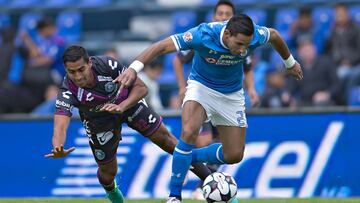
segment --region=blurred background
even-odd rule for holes
[[[65,74],[61,60],[62,54],[67,45],[79,44],[88,49],[91,55],[107,54],[119,58],[126,66],[145,48],[153,42],[175,33],[180,33],[203,22],[211,21],[216,0],[169,1],[161,0],[93,0],[87,1],[61,0],[0,0],[0,62],[1,81],[0,88],[0,113],[22,113],[37,112],[42,113],[41,109],[36,110],[43,102],[49,100],[56,95],[57,87]],[[269,47],[259,48],[252,57],[256,91],[262,100],[259,107],[270,108],[288,107],[293,108],[307,106],[360,106],[360,1],[345,1],[303,0],[299,1],[275,0],[264,2],[256,0],[233,0],[238,14],[243,12],[252,17],[257,24],[275,28],[281,33],[304,70],[305,79],[301,82],[296,82],[283,74],[283,64],[279,55]],[[179,108],[180,103],[177,99],[178,92],[176,80],[172,65],[175,54],[170,54],[158,60],[153,66],[150,79],[158,84],[156,96],[161,102],[155,105],[155,109],[163,108],[168,109]],[[190,64],[184,68],[185,75],[188,75]],[[27,100],[26,104],[16,102],[12,100]]]
[[[360,99],[360,0],[337,1],[333,0],[233,0],[237,13],[247,13],[257,24],[277,29],[286,41],[294,56],[302,66],[305,80],[298,82],[284,74],[284,65],[279,55],[268,46],[258,49],[252,57],[252,69],[254,73],[255,87],[260,99],[260,105],[252,108],[248,98],[246,105],[249,111],[248,153],[257,161],[222,169],[234,176],[242,189],[238,194],[242,197],[309,197],[314,196],[337,197],[360,196],[360,178],[356,172],[360,167],[352,158],[358,151],[355,144],[359,143]],[[0,197],[53,196],[100,196],[104,193],[97,182],[90,150],[87,146],[65,160],[43,160],[42,155],[51,149],[52,117],[56,95],[65,73],[61,57],[67,45],[78,44],[84,46],[91,55],[109,55],[119,59],[124,65],[128,65],[141,51],[154,42],[175,33],[181,33],[203,22],[211,22],[215,0],[0,0],[0,127],[3,151],[9,153],[23,146],[24,151],[15,157],[28,156],[34,149],[36,156],[26,159],[17,158],[17,164],[4,166],[2,170],[12,173],[26,175],[21,171],[29,169],[32,175],[21,178],[16,182],[9,177],[1,177]],[[170,173],[169,161],[162,152],[157,152],[144,140],[129,128],[125,128],[123,149],[119,150],[120,185],[125,195],[131,198],[166,197],[167,179],[161,179],[161,172]],[[147,71],[143,72],[149,80],[154,93],[149,102],[155,110],[165,116],[165,122],[175,135],[180,135],[180,102],[178,96],[178,89],[172,63],[176,54],[169,54],[153,62]],[[69,131],[69,143],[80,147],[87,144],[81,124],[78,119]],[[268,162],[293,166],[288,168],[291,180],[286,180],[289,176],[266,171],[279,169]],[[24,181],[32,187],[25,193],[15,188]],[[191,177],[187,188],[191,191],[196,183],[196,177]],[[186,63],[183,74],[188,75],[191,65]],[[13,156],[5,156],[5,160],[14,163]],[[45,167],[31,170],[35,163]],[[134,165],[126,161],[135,159],[139,161]],[[24,141],[32,146],[25,146],[17,140]],[[129,153],[134,149],[141,149],[139,153]],[[271,150],[278,159],[271,159]],[[144,177],[138,174],[151,170]],[[148,153],[155,153],[155,158],[150,158]],[[312,183],[310,177],[318,176]],[[278,187],[284,191],[270,189]],[[250,176],[243,175],[250,170]],[[277,157],[282,151],[284,156]],[[272,182],[273,178],[281,179]],[[265,128],[255,128],[261,125]]]

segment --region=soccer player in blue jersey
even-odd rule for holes
[[[185,95],[186,89],[186,80],[184,76],[183,65],[189,63],[193,60],[194,54],[194,50],[189,50],[185,51],[178,52],[173,61],[173,66],[177,81],[179,89],[179,97],[180,101],[183,101]],[[244,60],[244,85],[246,89],[250,99],[251,105],[255,106],[259,104],[259,98],[257,93],[255,89],[253,71],[251,67],[251,56],[247,56],[246,60]],[[215,6],[213,10],[213,16],[212,21],[215,22],[225,21],[230,19],[236,13],[235,6],[230,0],[219,0]],[[204,123],[201,128],[201,132],[200,132],[195,144],[196,147],[202,147],[210,144],[213,142],[219,142],[219,138],[218,133],[216,127],[212,126],[210,121]],[[200,181],[192,195],[194,199],[202,200],[204,199],[203,194],[201,187],[203,183]],[[219,165],[214,164],[212,165],[208,165],[210,169],[214,172],[218,169]],[[235,200],[231,203],[235,203]]]
[[[170,186],[170,197],[167,203],[176,203],[181,202],[181,195],[182,185],[186,174],[192,162],[205,162],[215,164],[232,164],[240,162],[244,156],[245,135],[247,124],[245,113],[243,83],[243,65],[245,58],[261,45],[268,43],[279,53],[285,64],[287,73],[299,80],[303,78],[301,67],[293,57],[279,32],[274,29],[256,25],[248,15],[242,14],[232,17],[228,22],[221,22],[204,23],[184,33],[173,35],[152,45],[142,52],[123,74],[115,80],[121,84],[121,89],[132,84],[137,74],[143,67],[147,63],[156,57],[171,52],[192,49],[196,51],[183,103],[182,120],[182,129],[181,138],[175,149],[173,156],[172,171]],[[221,143],[217,143],[198,149],[194,149],[194,144],[201,126],[207,120],[211,121],[213,125],[217,127],[219,132]]]

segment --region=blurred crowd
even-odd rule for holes
[[[254,72],[255,87],[261,101],[260,105],[252,108],[262,107],[266,108],[314,106],[360,106],[360,22],[354,20],[349,13],[348,5],[340,3],[332,7],[332,16],[326,27],[316,26],[311,8],[298,8],[298,15],[285,30],[280,30],[297,60],[301,63],[305,79],[299,82],[285,75],[283,65],[279,57],[270,53],[270,57],[265,57],[262,49],[252,55],[252,68]],[[42,17],[36,21],[36,25],[34,31],[24,30],[15,30],[12,25],[1,27],[0,50],[0,113],[23,113],[48,114],[53,112],[55,99],[65,73],[62,61],[62,54],[68,44],[76,43],[76,39],[72,39],[62,35],[56,23],[50,17]],[[175,81],[173,81],[172,88],[168,88],[158,81],[164,72],[165,61],[160,58],[147,65],[139,76],[149,87],[148,103],[155,109],[174,108],[181,108]],[[121,55],[114,48],[102,53],[121,60]],[[246,105],[250,108],[250,102]]]

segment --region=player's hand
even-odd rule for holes
[[[51,153],[45,155],[46,158],[60,158],[65,157],[70,153],[75,150],[75,147],[72,147],[68,149],[64,149],[64,147],[62,146],[58,147],[56,145],[52,151],[51,149]]]
[[[112,81],[114,82],[118,82],[120,85],[119,92],[121,92],[123,88],[129,88],[133,83],[136,79],[137,74],[135,70],[131,68],[128,68],[120,75],[114,80]]]
[[[101,111],[106,111],[111,113],[122,114],[124,112],[123,108],[119,105],[114,104],[110,103],[108,103],[104,105],[100,110]]]
[[[296,80],[301,80],[303,79],[303,75],[301,67],[299,63],[297,61],[292,68],[286,69],[287,74],[289,74],[293,76]]]
[[[260,100],[258,95],[256,91],[254,90],[249,90],[248,93],[250,98],[251,106],[254,107],[258,106],[260,104]]]

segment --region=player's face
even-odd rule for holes
[[[85,62],[83,58],[80,59],[74,62],[66,62],[65,67],[66,65],[66,71],[70,80],[71,80],[78,86],[83,88],[90,87],[91,87],[94,81],[94,77],[91,68],[92,63],[90,59],[88,63]]]
[[[239,33],[236,35],[231,35],[229,31],[225,29],[223,41],[224,43],[229,49],[232,55],[242,55],[246,54],[247,49],[253,37],[253,35],[249,36]]]
[[[219,5],[216,10],[213,17],[213,21],[216,22],[229,20],[233,15],[233,11],[231,7],[227,5]]]

